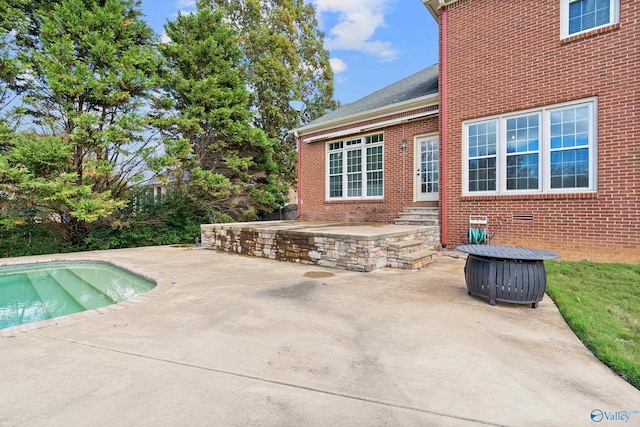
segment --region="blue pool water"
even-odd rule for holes
[[[110,264],[98,262],[74,262],[46,263],[6,267],[0,268],[0,329],[61,316],[101,307],[128,300],[138,295],[145,293],[155,287],[155,283]]]

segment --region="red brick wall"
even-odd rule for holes
[[[496,232],[493,243],[536,247],[559,251],[565,259],[589,259],[605,261],[640,262],[640,0],[621,0],[620,23],[592,34],[560,41],[560,0],[517,1],[507,2],[495,0],[462,0],[448,8],[448,117],[447,121],[448,149],[448,245],[453,246],[463,243],[469,214],[488,214],[490,219],[490,232]],[[594,194],[515,196],[462,197],[462,121],[584,98],[598,96],[598,191]],[[514,221],[514,214],[531,214],[533,221]]]
[[[413,173],[414,169],[414,136],[438,132],[439,118],[435,115],[365,133],[384,132],[384,200],[362,200],[326,201],[326,143],[334,139],[301,144],[300,155],[301,186],[299,195],[302,220],[315,221],[393,222],[399,212],[406,206],[437,206],[437,202],[432,203],[426,202],[414,203]],[[331,132],[352,128],[393,119],[402,116],[408,116],[422,112],[437,109],[437,106],[407,112],[399,115],[390,116],[371,121],[353,124],[340,128],[331,129]],[[401,150],[401,142],[404,136],[407,142],[407,149]],[[305,138],[326,132],[302,136]],[[349,138],[345,136],[337,140]]]

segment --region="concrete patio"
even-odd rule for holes
[[[453,426],[494,425],[543,426],[591,425],[591,411],[631,411],[630,425],[640,424],[640,393],[596,360],[573,335],[547,296],[535,311],[527,306],[502,304],[492,307],[487,302],[467,295],[463,272],[464,260],[444,256],[420,271],[384,268],[364,273],[179,247],[155,247],[1,260],[6,263],[69,259],[106,260],[157,280],[158,290],[126,307],[64,319],[63,323],[0,339],[0,426],[136,425],[295,426]]]

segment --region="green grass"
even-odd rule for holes
[[[636,388],[640,389],[640,265],[614,264],[586,262],[545,261],[547,273],[547,293],[554,301],[570,327],[581,341],[593,352],[596,357],[632,384]]]

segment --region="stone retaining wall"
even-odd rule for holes
[[[246,223],[244,224],[214,224],[202,225],[202,244],[204,248],[272,259],[307,264],[315,264],[328,267],[367,272],[387,266],[389,262],[387,255],[387,250],[390,243],[412,240],[423,240],[426,246],[433,246],[438,240],[438,227],[420,227],[410,232],[382,234],[378,236],[368,237],[350,235],[327,234],[282,228],[275,226],[261,226],[257,223]]]

